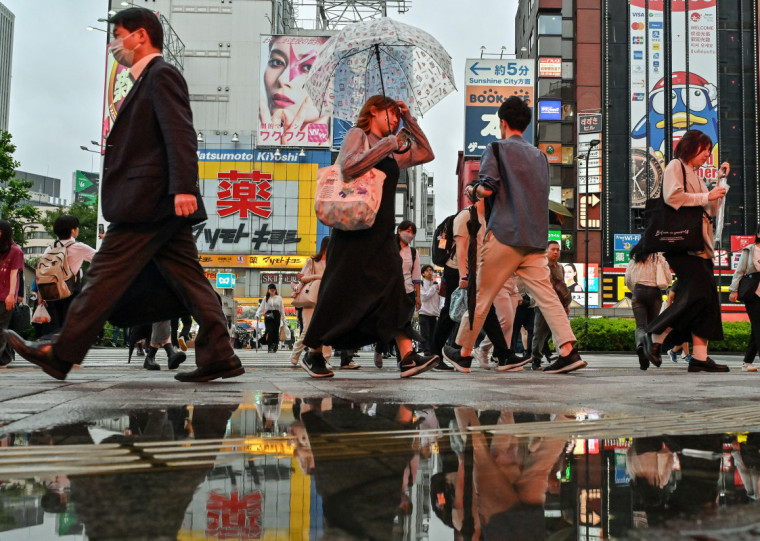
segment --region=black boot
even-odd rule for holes
[[[176,353],[171,343],[166,343],[163,347],[167,354],[168,358],[168,368],[171,370],[178,368],[186,359],[186,354],[181,351]]]
[[[145,352],[144,351],[142,342],[137,342],[136,347],[137,352],[136,355],[139,356],[145,356]]]
[[[160,370],[160,366],[155,362],[155,356],[157,352],[157,348],[149,346],[146,353],[144,364],[144,368],[148,370]]]

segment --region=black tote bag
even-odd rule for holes
[[[663,195],[657,198],[647,200],[644,215],[648,220],[648,224],[642,236],[644,251],[648,253],[657,252],[672,253],[698,252],[704,249],[703,230],[703,217],[706,213],[701,206],[686,206],[676,209],[665,203]],[[684,182],[684,192],[686,192],[686,172],[683,163],[681,163]]]

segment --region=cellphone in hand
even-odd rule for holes
[[[403,142],[411,141],[412,139],[412,135],[410,131],[405,127],[404,127],[397,133],[397,137]]]

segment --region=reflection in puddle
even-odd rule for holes
[[[596,439],[574,415],[487,411],[461,407],[358,403],[333,398],[300,400],[269,393],[239,407],[200,406],[141,411],[120,417],[57,427],[39,433],[6,435],[0,444],[0,539],[274,539],[483,540],[660,539],[680,533],[691,538],[729,539],[760,534],[760,515],[754,502],[760,497],[760,433]],[[609,426],[594,425],[601,435],[609,436]]]

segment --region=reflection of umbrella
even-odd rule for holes
[[[345,26],[340,32],[329,39],[318,55],[309,73],[305,88],[322,115],[327,115],[353,122],[367,99],[373,95],[381,94],[406,103],[413,115],[419,116],[456,89],[454,82],[450,56],[436,39],[420,29],[386,18],[379,18]]]

